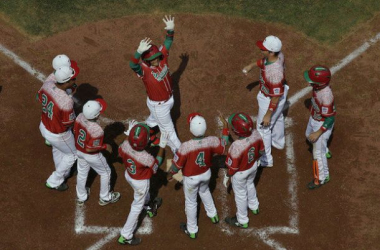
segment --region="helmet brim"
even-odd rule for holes
[[[144,59],[144,61],[151,61],[162,55],[162,53],[160,52],[157,53],[148,58]]]
[[[256,44],[256,46],[261,50],[268,51],[268,49],[263,45],[263,41],[259,40],[261,41],[257,41]]]
[[[313,82],[309,76],[309,75],[308,71],[305,71],[304,74],[304,79],[309,83],[315,83],[314,80]]]

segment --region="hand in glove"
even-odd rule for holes
[[[129,120],[128,126],[128,130],[124,132],[128,137],[129,135],[131,130],[134,126],[138,124],[139,123],[135,120],[131,120],[130,122]]]
[[[150,48],[151,47],[150,43],[153,41],[149,38],[144,38],[146,39],[141,40],[140,44],[137,50],[138,53],[141,54],[142,54]]]
[[[165,132],[161,132],[160,142],[159,145],[161,148],[165,148],[168,142],[169,134],[170,133]]]
[[[166,25],[165,29],[168,30],[174,30],[174,17],[172,18],[170,14],[169,17],[165,15],[165,18],[164,16],[163,21]]]

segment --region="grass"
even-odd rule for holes
[[[337,42],[355,26],[372,18],[376,12],[380,12],[380,0],[374,0],[189,0],[185,1],[173,0],[1,0],[0,5],[0,16],[27,33],[32,36],[44,37],[79,25],[88,22],[114,18],[136,14],[163,13],[194,13],[198,14],[207,13],[217,13],[262,21],[283,23],[289,25],[322,42],[329,43]]]

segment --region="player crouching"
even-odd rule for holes
[[[259,132],[253,129],[253,122],[247,114],[243,113],[238,113],[230,116],[228,121],[232,131],[240,138],[233,142],[228,151],[226,162],[228,168],[228,172],[225,176],[223,182],[224,186],[228,187],[229,178],[232,176],[231,180],[234,193],[237,210],[236,216],[232,217],[227,217],[225,220],[228,224],[242,228],[248,228],[248,223],[249,221],[247,208],[249,208],[255,215],[259,213],[259,202],[257,198],[254,182],[257,170],[257,161],[265,151],[264,144]]]
[[[152,201],[150,203],[150,193],[149,195],[150,180],[151,176],[156,173],[163,160],[164,150],[168,140],[168,134],[164,133],[161,134],[160,143],[160,148],[156,158],[149,154],[145,149],[147,147],[149,140],[149,127],[142,123],[138,123],[135,121],[131,121],[127,132],[125,133],[128,137],[119,148],[119,154],[121,157],[126,168],[125,175],[126,180],[130,184],[134,191],[134,200],[132,203],[130,212],[126,222],[121,231],[122,232],[117,242],[123,245],[137,245],[141,243],[141,239],[133,237],[136,228],[139,216],[143,209],[145,208],[149,217],[154,217],[157,213],[157,208],[162,204],[162,199],[157,197]]]
[[[209,183],[211,175],[210,168],[212,164],[212,157],[216,154],[220,155],[224,153],[228,140],[228,123],[222,118],[224,126],[221,140],[214,136],[205,137],[204,135],[207,127],[205,119],[199,113],[193,113],[188,116],[188,121],[190,125],[190,132],[194,135],[193,139],[183,143],[175,154],[168,178],[168,180],[171,180],[173,175],[177,173],[181,168],[184,177],[183,184],[184,182],[185,203],[187,219],[187,223],[181,223],[180,227],[183,232],[193,239],[197,237],[198,230],[197,221],[197,197],[198,193],[204,205],[207,215],[215,225],[219,220],[213,199],[209,187]]]
[[[120,193],[110,191],[111,170],[105,158],[100,151],[105,150],[111,152],[112,150],[111,146],[107,144],[103,144],[104,132],[103,130],[97,122],[100,114],[104,112],[107,106],[105,101],[101,99],[95,99],[87,102],[83,107],[83,113],[79,114],[74,124],[75,141],[78,157],[78,161],[77,166],[78,170],[76,192],[77,190],[77,204],[82,206],[87,199],[88,199],[89,191],[85,186],[90,168],[90,167],[94,169],[100,177],[100,194],[99,205],[104,206],[108,204],[117,202],[120,198]]]

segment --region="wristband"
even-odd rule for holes
[[[227,136],[229,135],[229,129],[227,128],[223,128],[222,133],[222,135]]]
[[[133,56],[132,57],[131,59],[132,63],[137,64],[139,63],[139,59],[138,59]]]
[[[270,111],[274,112],[274,110],[276,110],[278,103],[276,103],[270,102],[269,109]]]

